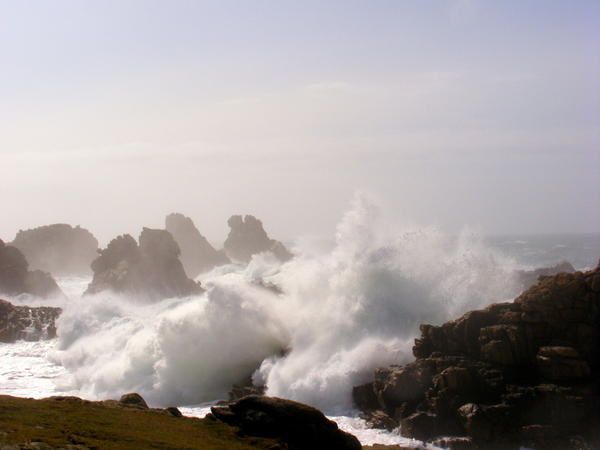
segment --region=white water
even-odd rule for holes
[[[137,391],[153,405],[196,405],[225,397],[232,384],[254,372],[254,380],[268,385],[268,394],[293,399],[317,406],[336,419],[341,427],[357,435],[363,443],[409,443],[397,434],[368,429],[352,410],[351,387],[370,380],[374,367],[410,361],[412,344],[420,323],[440,323],[470,309],[513,296],[512,262],[482,244],[480,239],[467,233],[455,240],[432,228],[404,228],[385,219],[377,208],[359,197],[337,227],[335,247],[329,251],[295,247],[296,258],[282,266],[268,255],[257,255],[247,267],[226,266],[200,277],[208,292],[201,296],[147,304],[107,293],[81,298],[86,279],[59,280],[69,300],[56,300],[65,309],[57,324],[59,337],[55,342],[23,343],[0,346],[3,364],[0,383],[2,393],[39,397],[63,392],[89,398],[117,398],[124,392]],[[191,415],[203,415],[207,406],[184,410]],[[278,285],[283,295],[260,285]]]

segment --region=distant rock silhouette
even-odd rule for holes
[[[38,270],[32,271],[28,271],[28,263],[25,257],[20,250],[15,247],[6,244],[0,239],[0,292],[9,295],[29,294],[41,297],[46,297],[63,294],[57,284],[50,274]]]
[[[55,224],[38,227],[33,229],[19,231],[11,245],[19,249],[25,256],[31,268],[46,271],[55,275],[78,274],[86,274],[91,272],[90,265],[97,255],[98,243],[97,239],[87,230],[78,226],[74,227],[67,224]]]
[[[533,270],[519,270],[516,272],[517,278],[520,288],[524,290],[536,284],[539,278],[543,276],[552,276],[561,273],[575,273],[575,268],[567,261],[562,261],[554,266],[538,268]]]
[[[100,255],[92,264],[94,276],[92,281],[86,290],[86,294],[93,294],[106,290],[133,295],[151,300],[157,300],[170,297],[178,297],[200,293],[202,289],[199,284],[188,278],[179,259],[180,249],[170,233],[164,230],[144,228],[140,236],[138,245],[134,238],[129,235],[120,236],[114,239],[108,244],[107,248],[100,251]]]
[[[225,251],[231,259],[242,262],[249,262],[253,255],[264,252],[272,252],[280,261],[286,261],[292,258],[293,254],[280,242],[276,240],[270,239],[264,229],[261,221],[251,215],[247,215],[243,217],[240,215],[234,215],[227,221],[230,228],[229,234],[224,244]]]
[[[167,216],[165,222],[165,228],[173,237],[179,246],[181,253],[180,259],[188,276],[194,278],[201,273],[208,271],[218,266],[230,263],[229,259],[226,255],[224,251],[217,251],[198,230],[191,219],[179,213],[174,213]]]

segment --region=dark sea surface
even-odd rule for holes
[[[551,266],[563,261],[568,261],[578,270],[595,268],[600,258],[600,233],[590,233],[588,234],[555,234],[521,235],[490,236],[485,239],[490,245],[508,256],[514,258],[517,263],[525,268],[534,268]]]

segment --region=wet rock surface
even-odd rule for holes
[[[421,338],[416,339],[413,350],[416,360],[410,364],[380,368],[375,371],[373,382],[354,388],[353,396],[356,404],[372,424],[387,428],[394,424],[380,419],[382,412],[399,425],[403,435],[426,441],[434,441],[448,448],[517,449],[521,446],[538,449],[600,448],[600,267],[590,272],[562,273],[541,278],[538,283],[519,296],[514,302],[494,304],[482,310],[472,311],[455,320],[439,326],[421,325]]]
[[[105,249],[100,251],[100,255],[92,264],[94,276],[92,281],[86,290],[86,294],[94,294],[102,291],[109,290],[119,293],[124,293],[149,300],[158,300],[170,297],[178,297],[202,293],[202,289],[199,284],[189,278],[186,274],[179,258],[180,252],[179,247],[168,231],[144,228],[139,239],[139,245],[131,235],[120,236],[112,240]]]
[[[167,216],[165,222],[165,227],[167,231],[171,233],[175,240],[178,244],[181,251],[180,259],[188,276],[193,278],[202,273],[210,270],[218,266],[230,263],[229,259],[223,250],[216,250],[199,231],[190,218],[178,213],[174,213]]]
[[[19,231],[11,245],[19,249],[25,256],[31,268],[49,272],[55,275],[79,275],[91,273],[90,263],[97,257],[98,241],[89,231],[78,226],[74,227],[67,224],[52,224],[31,229]]]
[[[40,307],[16,306],[5,300],[0,300],[0,342],[5,343],[10,343],[20,340],[33,341],[56,338],[56,329],[55,322],[61,312],[61,308],[49,307]]]
[[[264,229],[261,221],[251,215],[247,215],[243,217],[240,215],[233,215],[228,221],[230,232],[224,244],[225,251],[230,258],[236,261],[248,263],[253,255],[264,252],[272,252],[280,261],[287,261],[293,257],[290,251],[280,242],[269,237]]]
[[[319,410],[297,402],[272,397],[256,396],[247,396],[230,405],[211,408],[212,415],[217,419],[230,425],[239,427],[242,433],[252,436],[266,437],[279,439],[291,450],[324,449],[351,450],[358,450],[362,448],[360,442],[353,436],[338,429],[337,424],[324,416]]]
[[[28,261],[18,248],[6,244],[0,239],[0,292],[9,295],[13,295],[28,294],[40,297],[46,297],[62,295],[62,292],[56,282],[50,274],[38,270],[30,271]]]

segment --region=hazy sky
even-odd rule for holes
[[[600,231],[600,1],[584,1],[415,1],[4,1],[0,0],[0,237],[10,241],[18,229],[56,222],[82,224],[104,241],[123,232],[138,234],[142,225],[161,226],[167,212],[179,211],[191,216],[204,234],[217,243],[226,235],[226,219],[233,213],[253,213],[263,219],[270,234],[285,239],[301,233],[329,234],[356,190],[372,192],[403,218],[455,231],[468,224],[489,233]]]

